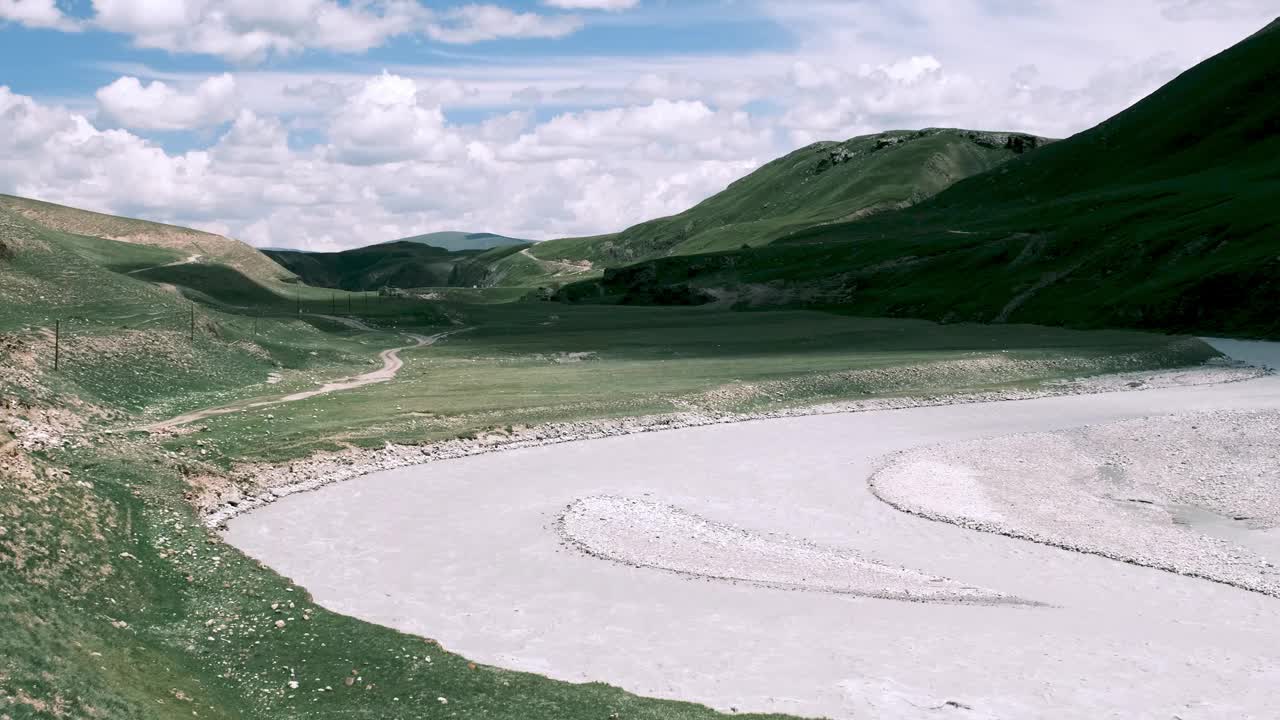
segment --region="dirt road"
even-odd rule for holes
[[[204,409],[134,428],[141,431],[156,432],[183,426],[206,418],[299,401],[318,396],[393,380],[404,364],[400,356],[401,352],[432,345],[446,337],[464,331],[466,327],[429,336],[406,334],[414,340],[414,344],[385,350],[379,354],[383,366],[376,370],[326,383],[318,388],[267,399],[249,400],[215,408]],[[353,326],[360,325],[359,329],[374,330],[359,321],[348,318],[331,318]]]

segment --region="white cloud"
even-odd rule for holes
[[[377,47],[398,36],[414,35],[452,44],[466,44],[505,38],[561,38],[583,28],[583,20],[571,15],[518,12],[493,4],[472,4],[436,11],[415,0],[357,0],[345,3],[333,0],[90,0],[94,13],[85,21],[66,15],[55,0],[0,0],[0,22],[9,21],[29,26],[68,30],[91,28],[130,35],[135,46],[178,53],[213,55],[238,63],[256,63],[274,55],[291,55],[310,49],[356,54]]]
[[[49,28],[72,31],[78,28],[76,22],[64,15],[58,7],[55,0],[0,0],[0,25],[7,21],[34,28]]]
[[[205,79],[190,94],[185,94],[160,81],[144,84],[134,77],[125,76],[98,90],[95,96],[104,115],[126,127],[145,130],[175,131],[219,125],[236,116],[236,85],[232,74],[223,74]]]
[[[429,12],[412,0],[380,0],[343,5],[331,0],[158,0],[92,0],[95,12],[92,22],[96,27],[130,35],[137,46],[175,52],[216,55],[238,62],[260,61],[270,54],[292,54],[308,48],[357,53],[379,45],[393,37],[413,32],[429,20]]]
[[[419,89],[413,80],[383,72],[381,76],[372,78],[337,111],[330,128],[333,156],[338,161],[357,165],[390,163],[426,159],[442,161],[458,156],[463,148],[460,139],[446,128],[444,115],[439,104],[432,104],[419,97]]]
[[[326,123],[327,143],[311,148],[293,149],[281,120],[242,109],[226,133],[207,149],[173,154],[124,130],[98,130],[82,115],[0,89],[0,155],[13,160],[0,166],[0,190],[88,208],[215,228],[260,244],[335,249],[446,227],[501,232],[517,236],[546,237],[586,234],[676,212],[717,190],[777,152],[770,132],[754,126],[744,113],[717,111],[699,102],[655,101],[647,105],[565,114],[537,126],[529,113],[512,112],[470,125],[452,125],[413,80],[385,72],[358,85]]]
[[[427,26],[426,33],[432,38],[441,42],[460,44],[466,44],[501,38],[560,38],[571,34],[582,28],[584,23],[578,17],[562,15],[545,16],[534,13],[518,13],[502,7],[491,5],[466,5],[442,13],[437,20]]]
[[[639,5],[639,0],[544,0],[544,4],[553,7],[560,9],[595,10],[616,11],[634,8]]]

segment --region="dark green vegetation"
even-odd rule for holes
[[[265,250],[265,254],[295,274],[307,285],[357,291],[375,290],[386,287],[407,288],[443,287],[462,284],[454,280],[455,268],[479,255],[488,255],[483,250],[467,250],[455,251],[411,241],[398,241],[335,253]],[[509,246],[517,250],[522,246]],[[498,250],[506,251],[508,246]]]
[[[491,233],[473,233],[453,231],[444,231],[403,238],[392,242],[411,242],[429,245],[451,251],[481,251],[516,245],[525,245],[530,241],[507,237]]]
[[[46,225],[0,206],[0,359],[0,711],[13,717],[205,718],[508,718],[512,720],[699,719],[720,716],[700,706],[639,698],[601,684],[576,685],[471,664],[437,645],[316,608],[304,590],[242,556],[204,529],[189,502],[244,459],[291,460],[334,447],[443,439],[534,423],[692,409],[706,412],[763,409],[826,400],[1025,388],[1070,375],[1195,363],[1212,353],[1198,342],[1130,332],[1088,333],[1021,326],[994,327],[851,318],[816,312],[731,313],[679,308],[621,308],[509,301],[524,291],[448,289],[435,301],[344,292],[255,278],[230,265],[190,260],[189,249],[133,244],[66,232],[78,211],[45,210]],[[398,330],[426,333],[471,326],[435,348],[404,352],[405,367],[395,381],[215,418],[159,438],[131,430],[145,422],[203,408],[312,388],[322,381],[373,369],[378,350],[408,344]],[[55,321],[60,324],[59,370],[53,370]]]
[[[1280,32],[1276,24],[1187,72],[1141,102],[1095,128],[962,181],[928,201],[907,209],[799,232],[764,248],[658,260],[606,273],[602,280],[568,288],[564,298],[638,302],[700,302],[716,297],[751,305],[795,304],[836,306],[865,315],[920,317],[947,321],[1030,322],[1088,327],[1114,326],[1279,337],[1280,331],[1280,113]]]
[[[853,138],[843,142],[819,142],[773,161],[730,185],[727,189],[678,215],[642,223],[615,235],[551,241],[537,245],[532,252],[541,260],[590,261],[594,264],[612,266],[657,257],[753,247],[766,244],[800,230],[861,217],[918,203],[965,177],[981,173],[1047,143],[1043,139],[1023,134],[947,129],[928,129],[917,131],[894,131]]]
[[[679,215],[646,222],[613,235],[561,239],[532,244],[505,238],[479,255],[458,258],[456,273],[419,273],[417,280],[433,279],[438,282],[397,283],[401,288],[437,285],[493,287],[555,287],[599,275],[601,269],[645,259],[763,245],[800,230],[908,206],[929,197],[962,178],[987,170],[1048,142],[1031,135],[943,129],[895,131],[811,145],[772,162],[730,185],[727,189]],[[305,259],[271,251],[276,259],[311,283],[353,289],[373,286],[351,278],[339,282],[326,259],[310,254]],[[407,239],[457,250],[484,246],[458,233],[438,233]],[[399,242],[352,251],[364,255],[388,254],[379,268],[399,268],[405,263]]]

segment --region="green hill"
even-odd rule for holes
[[[992,168],[1048,142],[1041,138],[1023,134],[947,129],[928,129],[916,131],[894,131],[857,137],[841,142],[818,142],[773,161],[735,182],[723,191],[678,215],[642,223],[615,235],[547,241],[532,247],[531,254],[544,261],[588,261],[597,266],[615,266],[649,258],[738,249],[745,245],[758,246],[816,225],[850,220],[919,203],[961,179]]]
[[[1193,68],[1131,108],[1092,129],[968,179],[912,208],[800,232],[762,249],[665,259],[607,273],[601,282],[579,284],[565,291],[566,298],[602,298],[629,302],[730,300],[741,303],[834,305],[862,314],[996,322],[1008,321],[1280,336],[1280,177],[1280,93],[1280,35],[1275,24]]]
[[[409,242],[427,245],[451,251],[481,251],[510,246],[528,244],[528,240],[512,238],[490,233],[473,233],[454,231],[443,231],[398,239],[390,242],[395,243]]]
[[[289,282],[296,280],[293,276],[259,251],[240,241],[214,234],[182,227],[97,213],[21,197],[0,195],[0,207],[23,218],[34,225],[61,233],[100,238],[169,249],[178,253],[174,259],[188,257],[200,262],[223,264],[235,269],[261,283]]]
[[[454,268],[460,262],[481,254],[480,250],[455,251],[411,241],[398,241],[333,253],[265,250],[265,254],[297,275],[308,285],[357,291],[372,290],[387,286],[405,288],[450,286]]]
[[[763,245],[812,226],[848,220],[920,202],[962,178],[981,172],[1050,142],[1032,135],[945,129],[894,131],[811,145],[772,162],[730,185],[722,192],[677,215],[646,222],[615,234],[531,243],[489,234],[432,233],[370,248],[415,242],[452,250],[484,250],[483,254],[460,260],[449,285],[492,287],[555,287],[600,275],[601,270],[646,259]],[[272,251],[270,255],[310,281],[335,282],[331,271],[305,265]]]

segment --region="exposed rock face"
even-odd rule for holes
[[[928,128],[912,132],[886,133],[877,138],[869,152],[873,153],[906,144],[915,140],[945,133],[957,134],[982,147],[993,149],[1005,149],[1019,155],[1039,148],[1044,144],[1044,139],[1033,135],[1017,133],[1004,133],[973,131],[961,131],[933,128]],[[828,145],[820,148],[819,152],[825,154],[815,167],[813,171],[815,175],[821,174],[837,166],[852,161],[860,155],[841,143],[833,148]]]
[[[834,149],[828,151],[828,156],[819,161],[818,165],[814,168],[814,174],[820,174],[831,168],[850,161],[856,157],[856,154],[852,152],[847,148],[843,146],[839,146]]]

